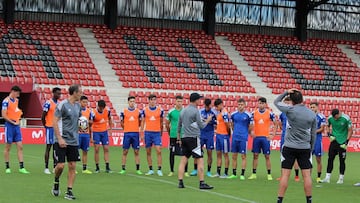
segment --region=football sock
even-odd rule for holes
[[[140,164],[136,164],[136,170],[140,170]]]
[[[122,170],[125,170],[126,169],[124,164],[123,166],[122,164]]]
[[[277,200],[277,203],[282,203],[283,199],[284,198],[279,196]]]
[[[99,168],[99,164],[97,162],[96,166],[96,170],[101,170]]]
[[[221,170],[221,166],[219,167],[218,165],[217,170],[217,174],[221,175],[220,174]]]
[[[110,170],[109,163],[106,163],[106,170]]]
[[[149,166],[149,170],[153,170],[153,167],[151,166]]]
[[[6,169],[11,168],[9,166],[9,162],[5,162],[6,168]]]
[[[188,164],[186,162],[185,168],[185,172],[188,172]]]
[[[161,170],[162,167],[160,166],[158,166],[158,170]]]
[[[207,171],[210,172],[211,170],[211,165],[208,165]]]
[[[48,168],[48,162],[45,162],[45,168]]]
[[[306,196],[306,202],[308,203],[312,203],[312,196]]]
[[[271,173],[271,170],[268,169],[267,172],[270,176]]]
[[[243,176],[245,172],[245,169],[242,169],[241,172],[242,177]]]
[[[233,175],[237,176],[236,175],[236,169],[233,169]]]
[[[228,175],[228,168],[225,168],[225,172],[224,170],[225,175]]]
[[[321,176],[321,172],[318,172],[317,175],[318,178],[322,177]]]
[[[256,174],[256,169],[253,169],[253,174]]]
[[[83,164],[83,170],[86,170],[87,168],[87,164]]]
[[[299,176],[299,169],[295,169],[295,176]]]
[[[197,170],[197,164],[194,164],[194,170]]]
[[[204,184],[204,180],[202,180],[201,182],[200,180],[200,185],[203,185]]]
[[[71,187],[67,187],[67,191],[70,192],[72,191],[72,188]]]
[[[23,162],[19,162],[20,169],[24,168],[24,163]]]

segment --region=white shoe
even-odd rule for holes
[[[355,183],[354,186],[359,187],[360,187],[360,181],[359,183]]]
[[[326,179],[320,180],[320,183],[330,183],[330,179],[324,178]]]
[[[211,176],[214,177],[212,178],[219,177],[221,176],[217,173]]]
[[[339,179],[337,182],[337,184],[343,184],[343,179]]]
[[[47,174],[51,174],[50,170],[47,168],[45,168],[44,173]]]

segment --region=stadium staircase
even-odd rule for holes
[[[75,28],[78,34],[92,61],[97,70],[100,75],[105,87],[107,94],[112,102],[115,109],[119,111],[125,107],[127,102],[127,95],[129,94],[129,90],[125,88],[122,88],[116,75],[114,71],[109,63],[109,60],[105,56],[103,50],[100,46],[95,37],[91,29],[87,28]]]
[[[278,113],[277,110],[271,101],[275,100],[275,96],[276,95],[272,94],[272,90],[266,86],[266,84],[262,82],[262,79],[258,76],[256,72],[252,70],[252,69],[244,59],[238,52],[235,48],[227,38],[228,37],[222,36],[220,35],[215,37],[216,42],[220,45],[221,49],[228,55],[230,60],[234,63],[238,69],[238,70],[242,72],[242,74],[246,76],[247,80],[250,82],[251,86],[255,88],[257,95],[267,98],[269,107]]]
[[[355,45],[354,47],[344,44],[338,44],[337,47],[342,50],[342,52],[346,54],[348,58],[349,57],[352,61],[353,63],[357,64],[357,67],[360,67],[360,51],[357,55],[356,51],[357,52],[356,48],[355,50]]]

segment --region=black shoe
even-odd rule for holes
[[[108,170],[107,168],[105,172],[108,173],[113,173],[113,171],[109,168]]]
[[[184,184],[183,183],[179,183],[178,186],[178,188],[185,188]]]
[[[65,197],[64,198],[68,200],[74,200],[77,198],[73,195],[72,191],[69,191],[65,193]]]
[[[57,183],[55,183],[51,191],[52,195],[56,196],[56,197],[60,195],[59,184]]]
[[[199,188],[202,189],[213,189],[214,187],[209,185],[205,183],[202,184],[201,183]]]

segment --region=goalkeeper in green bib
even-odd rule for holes
[[[349,116],[339,111],[339,109],[333,109],[328,119],[328,126],[329,130],[328,133],[330,140],[330,144],[328,154],[328,160],[327,171],[325,179],[321,180],[322,183],[330,183],[331,173],[333,169],[333,163],[336,155],[339,155],[340,167],[340,174],[338,179],[337,184],[343,184],[344,175],[345,171],[345,167],[346,151],[348,142],[352,135],[353,131],[352,127],[352,123]]]

